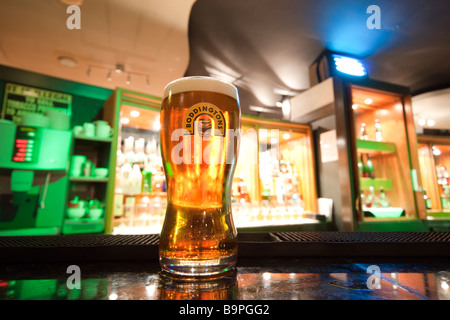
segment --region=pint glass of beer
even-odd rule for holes
[[[227,275],[235,267],[237,256],[237,232],[233,222],[231,206],[231,186],[237,161],[240,137],[240,109],[237,88],[230,84],[210,77],[184,77],[170,83],[165,87],[161,113],[161,129],[160,134],[161,150],[167,185],[167,206],[164,222],[160,236],[159,254],[161,269],[166,274],[184,278],[215,278]]]

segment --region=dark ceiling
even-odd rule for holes
[[[270,117],[281,117],[281,110],[274,105],[285,96],[293,96],[310,87],[308,71],[310,65],[324,49],[346,53],[364,58],[371,78],[409,87],[413,95],[436,89],[450,87],[450,0],[369,0],[275,0],[197,0],[192,9],[189,25],[190,62],[186,75],[202,75],[219,76],[232,82],[239,88],[242,112],[248,114],[259,114],[249,109],[252,105],[272,110]],[[366,22],[372,15],[366,10],[371,4],[380,7],[381,29],[369,29]]]

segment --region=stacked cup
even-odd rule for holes
[[[84,164],[86,161],[86,156],[80,155],[73,155],[71,158],[70,172],[70,176],[73,177],[79,177],[83,175],[83,168]]]
[[[107,121],[102,120],[98,120],[93,122],[85,122],[82,126],[78,125],[73,128],[73,133],[77,136],[94,137],[106,139],[112,137],[113,130]]]
[[[83,127],[84,135],[88,137],[94,137],[95,135],[95,126],[94,124],[89,122],[85,122],[83,125]]]
[[[36,113],[24,113],[22,117],[22,126],[41,127],[48,128],[50,125],[50,119],[46,116],[42,114]]]
[[[109,125],[108,122],[101,120],[99,120],[94,122],[95,126],[95,135],[99,138],[109,138],[112,134],[112,129]]]
[[[49,119],[51,129],[64,130],[70,130],[70,116],[67,114],[61,111],[54,109],[46,111],[46,115]]]

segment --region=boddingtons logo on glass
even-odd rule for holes
[[[199,134],[201,136],[211,136],[212,132],[214,132],[214,136],[220,136],[224,137],[225,133],[226,125],[225,118],[221,110],[216,106],[212,104],[208,103],[198,103],[189,108],[185,114],[183,120],[183,128],[189,132],[189,135]]]

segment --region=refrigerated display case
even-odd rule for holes
[[[326,228],[325,216],[318,215],[311,128],[305,125],[254,118],[243,115],[241,119],[242,126],[240,152],[232,186],[232,198],[233,216],[237,227],[240,231],[277,229],[275,230],[292,229],[322,230]],[[113,187],[108,186],[112,201],[110,212],[106,216],[106,232],[118,234],[158,234],[162,226],[167,202],[165,180],[159,144],[159,126],[160,98],[123,89],[118,89],[105,104],[104,118],[114,124],[117,137],[112,143],[114,158],[109,169],[116,174]]]
[[[450,137],[440,136],[434,136],[418,135],[419,148],[418,152],[421,174],[421,178],[423,185],[423,200],[425,204],[428,224],[432,230],[439,231],[450,231]]]
[[[114,124],[114,129],[117,134],[113,142],[114,156],[110,170],[115,173],[115,179],[113,185],[108,191],[111,195],[112,202],[111,209],[106,218],[106,231],[115,234],[156,234],[160,232],[165,212],[166,202],[165,175],[163,171],[159,145],[159,135],[160,123],[159,119],[161,98],[118,88],[106,102],[104,112],[106,119],[110,119],[110,123]]]
[[[318,210],[313,150],[311,130],[309,126],[246,116],[242,116],[241,123],[241,141],[239,156],[234,178],[232,190],[233,215],[237,228],[242,230],[269,229],[280,230],[287,228],[303,230],[309,227],[317,230],[327,228],[323,222],[327,217],[318,214]]]
[[[336,204],[334,214],[337,229],[343,231],[387,231],[426,230],[425,215],[425,206],[423,201],[419,162],[417,156],[417,143],[408,88],[374,80],[337,77],[333,76],[317,84],[303,93],[291,99],[291,120],[312,124],[317,150],[317,165],[319,177],[319,197],[326,195],[330,196]],[[336,136],[336,157],[330,160],[324,159],[324,151],[320,144],[322,135],[332,133]]]

